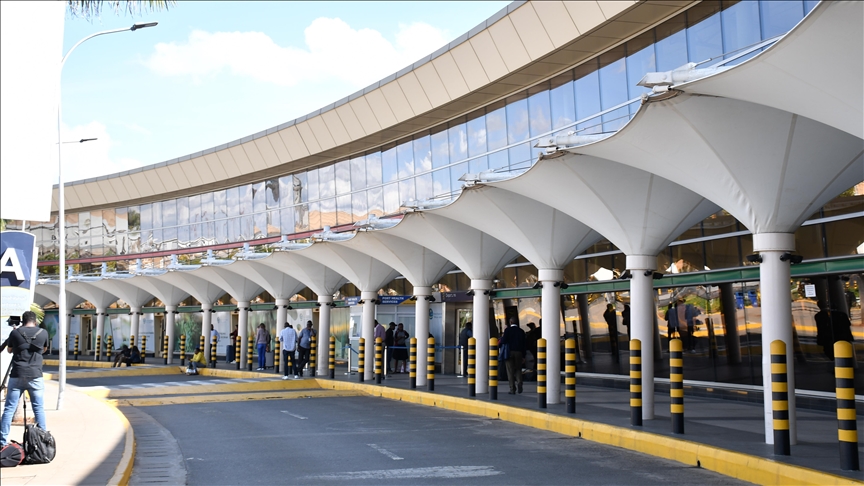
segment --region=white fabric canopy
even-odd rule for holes
[[[429,287],[437,283],[454,265],[445,258],[426,247],[391,234],[384,230],[359,232],[351,239],[333,244],[342,245],[371,256],[391,267],[407,279],[414,287]]]
[[[289,299],[294,295],[307,286],[297,279],[278,270],[260,261],[241,261],[225,267],[224,269],[248,280],[258,284],[276,299]]]
[[[361,252],[329,242],[322,242],[313,244],[305,249],[292,251],[328,267],[345,277],[362,291],[375,291],[398,276],[398,272],[381,261]]]

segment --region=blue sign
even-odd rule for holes
[[[388,295],[377,296],[381,305],[398,305],[411,298],[413,296],[396,295],[398,296]],[[343,300],[346,306],[351,306],[358,305],[361,299],[361,298],[356,296],[354,297],[345,297]]]
[[[19,315],[28,310],[33,300],[35,271],[35,235],[21,231],[5,231],[0,234],[0,308],[0,315],[5,316]]]

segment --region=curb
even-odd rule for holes
[[[131,476],[135,458],[136,446],[134,436],[134,432],[128,420],[124,414],[111,403],[106,402],[121,419],[126,430],[126,437],[124,449],[120,462],[115,470],[114,474],[107,483],[112,486],[124,486],[128,484]]]
[[[322,389],[347,389],[362,390],[369,395],[498,419],[517,424],[623,448],[713,471],[726,476],[758,484],[844,485],[864,483],[849,478],[703,444],[656,434],[499,404],[418,391],[405,390],[316,378]]]
[[[68,369],[73,367],[80,368],[111,368],[114,362],[102,361],[84,361],[68,360],[67,358],[66,365]],[[43,365],[50,366],[59,366],[59,360],[53,359],[44,359]],[[147,364],[138,363],[140,364],[133,364],[132,367],[150,366]]]

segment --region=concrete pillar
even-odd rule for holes
[[[204,351],[205,359],[209,364],[210,360],[210,329],[212,321],[212,304],[208,303],[202,303],[202,319],[201,336],[204,336],[204,344],[205,342]],[[198,342],[194,343],[195,347],[198,347],[200,343],[200,336]],[[241,328],[241,330],[245,328]]]
[[[165,305],[165,320],[166,334],[168,337],[168,348],[167,363],[170,365],[173,361],[173,357],[175,334],[175,313],[177,310],[177,305]]]
[[[329,377],[329,355],[330,323],[330,312],[331,308],[329,304],[334,301],[331,295],[323,296],[319,295],[318,302],[321,306],[319,310],[319,322],[317,339],[316,343],[318,347],[317,352],[317,376]]]
[[[361,299],[364,303],[362,309],[361,335],[365,340],[365,356],[358,357],[358,359],[364,359],[364,380],[371,381],[374,377],[374,365],[375,343],[374,337],[375,317],[375,308],[378,296],[377,291],[361,291]]]
[[[795,245],[794,235],[789,233],[763,233],[753,235],[753,250],[761,255],[760,278],[762,333],[762,365],[766,444],[773,444],[773,422],[771,384],[770,343],[777,339],[786,343],[787,355],[787,375],[790,443],[794,445],[797,441],[795,396],[794,351],[791,314],[790,273],[790,262],[779,260],[782,253],[794,251]]]
[[[831,310],[838,310],[850,316],[850,310],[847,303],[845,295],[845,282],[839,277],[841,276],[833,275],[827,278],[828,282],[828,292]]]
[[[591,333],[590,318],[588,310],[589,305],[587,294],[578,294],[577,297],[578,311],[580,316],[581,332],[581,349],[583,354],[583,358],[587,361],[591,361],[592,355],[592,346]]]
[[[275,304],[277,308],[276,325],[276,338],[278,340],[279,334],[284,327],[284,325],[287,321],[287,307],[290,303],[289,299],[280,299],[276,298]],[[283,373],[285,364],[280,355],[279,366],[279,373]],[[275,350],[275,344],[272,348]]]
[[[238,309],[238,335],[241,339],[241,344],[240,348],[241,356],[240,364],[242,369],[248,361],[248,338],[249,334],[248,325],[248,309],[250,306],[250,302],[246,301],[242,301],[237,303]],[[208,322],[207,331],[207,350],[210,346],[210,336],[209,338],[210,327]],[[255,367],[257,368],[257,362]]]
[[[418,387],[427,385],[427,376],[426,372],[420,373],[420,363],[424,363],[423,368],[425,372],[425,366],[428,354],[428,348],[425,344],[429,334],[429,317],[430,303],[426,298],[432,295],[432,288],[427,286],[414,286],[414,294],[416,298],[415,307],[415,334],[418,341],[417,350],[417,367],[418,371],[416,379],[416,384]],[[410,344],[406,341],[406,345]]]
[[[563,270],[555,269],[538,269],[538,279],[542,283],[541,306],[541,315],[546,324],[541,326],[541,337],[546,340],[547,390],[546,396],[547,404],[560,404],[560,374],[561,370],[560,353],[560,284],[563,280]]]
[[[727,364],[736,365],[741,363],[741,355],[740,338],[737,323],[737,304],[732,283],[719,284],[722,310],[722,317],[724,328],[724,341],[726,352],[726,358]]]
[[[140,328],[139,330],[140,324],[141,307],[130,307],[131,319],[131,323],[130,334],[135,336],[135,343],[139,348],[143,356],[146,350],[141,349],[141,343]]]
[[[626,255],[626,266],[632,275],[630,286],[631,335],[632,339],[639,339],[641,343],[642,381],[642,420],[649,420],[654,419],[654,328],[656,328],[654,319],[655,309],[654,304],[653,275],[657,262],[657,257],[649,255]]]
[[[104,356],[105,345],[104,340],[104,325],[106,312],[107,308],[96,308],[96,322],[97,322],[95,335],[99,336],[102,343],[102,351],[100,354]],[[95,336],[93,336],[93,341],[95,344]]]
[[[474,293],[473,300],[473,336],[476,340],[476,393],[488,393],[489,355],[489,292],[492,288],[492,281],[488,279],[471,279],[471,289]],[[417,340],[425,343],[426,336],[421,340],[419,335]],[[418,370],[420,365],[418,359]],[[418,342],[418,349],[421,343]]]

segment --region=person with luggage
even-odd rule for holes
[[[7,346],[7,351],[13,355],[8,389],[5,406],[0,421],[0,447],[7,445],[13,416],[18,406],[19,400],[25,389],[28,393],[38,428],[47,431],[44,408],[44,402],[43,359],[42,355],[47,349],[49,336],[47,331],[38,327],[36,315],[33,311],[27,311],[21,317],[22,326],[11,332]]]

